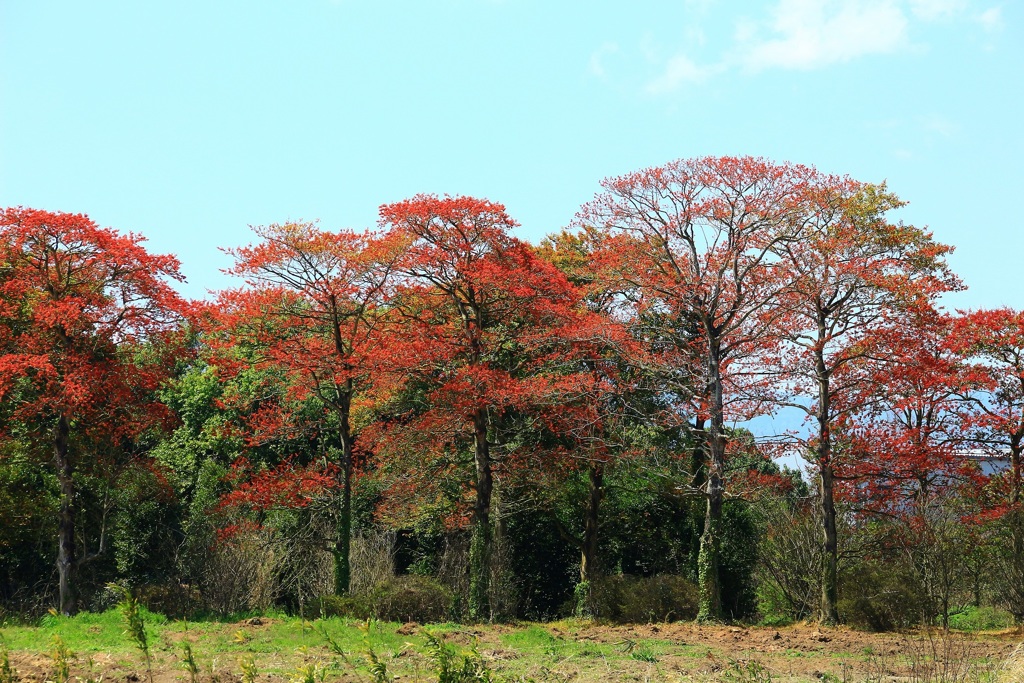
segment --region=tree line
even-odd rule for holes
[[[303,603],[353,593],[354,546],[372,530],[392,530],[389,557],[401,572],[447,577],[446,595],[459,601],[458,616],[476,621],[527,614],[526,606],[569,602],[577,612],[601,616],[614,575],[670,573],[693,583],[693,617],[709,622],[775,611],[828,623],[850,618],[841,601],[897,555],[927,604],[920,618],[948,620],[959,601],[990,602],[1024,619],[1024,535],[1020,461],[1024,431],[1024,314],[1008,309],[947,312],[940,297],[964,287],[945,261],[952,249],[924,230],[888,218],[905,203],[885,187],[757,157],[686,159],[608,179],[571,224],[535,246],[513,236],[517,224],[496,201],[424,194],[381,207],[377,229],[327,231],[314,222],[257,227],[254,244],[230,250],[239,284],[204,301],[186,301],[171,286],[182,279],[176,258],[146,252],[140,236],[99,227],[86,216],[10,207],[0,214],[0,555],[0,596],[9,609],[28,611],[53,604],[65,614],[102,603],[102,586],[116,579],[223,610],[248,604],[215,595],[249,594],[262,570],[278,588],[270,602]],[[804,428],[764,439],[734,425],[784,410],[806,414]],[[772,460],[786,454],[802,456],[810,482]],[[459,538],[465,547],[445,569],[444,550]],[[664,556],[641,562],[645,544]],[[271,551],[285,558],[261,569]]]

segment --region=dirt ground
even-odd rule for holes
[[[1024,630],[979,634],[942,633],[876,634],[847,629],[799,625],[778,628],[676,624],[617,626],[566,622],[543,625],[466,627],[446,633],[447,642],[464,648],[473,645],[497,681],[683,681],[753,683],[784,681],[822,681],[840,683],[895,681],[969,683],[1024,683]],[[319,672],[305,682],[374,680],[367,670],[331,661],[326,646],[287,652],[264,652],[254,655],[261,673],[246,683],[284,681],[304,682],[296,672],[305,663],[324,663]],[[70,680],[77,683],[138,682],[149,680],[139,658],[96,653],[87,662],[78,657],[71,665]],[[380,652],[388,664],[392,681],[436,681],[421,647]],[[55,681],[54,661],[46,655],[11,652],[10,659],[20,681]],[[232,683],[245,680],[237,664],[237,653],[224,653],[222,660],[208,660],[196,679],[205,683]],[[175,648],[154,653],[153,681],[159,683],[191,680]],[[550,647],[512,647],[505,641],[528,628],[545,630],[551,636]],[[264,621],[254,624],[243,622],[226,627],[256,634],[268,624]],[[421,632],[419,625],[407,624],[389,632],[411,638]]]

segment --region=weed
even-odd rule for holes
[[[95,662],[91,656],[86,659],[88,672],[85,678],[78,677],[79,683],[102,683],[104,678],[103,674],[101,672],[98,677],[95,674]]]
[[[1000,683],[1005,683],[1018,682],[1024,679],[1024,644],[1020,644],[1016,649],[998,668],[998,677],[994,679]]]
[[[181,668],[185,670],[189,675],[189,683],[197,683],[199,668],[195,659],[193,651],[190,643],[186,641],[181,644],[182,654],[182,660],[180,664]]]
[[[296,672],[291,678],[291,683],[323,683],[327,673],[327,669],[318,662],[313,662],[297,667]]]
[[[59,634],[55,634],[52,638],[51,643],[50,655],[54,668],[54,672],[53,683],[68,683],[70,676],[70,663],[75,657],[75,655],[64,642]]]
[[[139,602],[128,588],[111,582],[107,587],[119,594],[121,598],[118,605],[127,628],[127,633],[134,644],[142,654],[145,660],[150,683],[153,681],[152,665],[149,647],[149,638],[140,609]]]
[[[723,680],[733,683],[772,683],[773,680],[770,672],[766,667],[756,660],[750,660],[745,663],[737,661],[731,661],[730,668],[723,674]]]
[[[255,683],[258,677],[258,670],[255,659],[251,654],[250,656],[238,658],[238,664],[241,670],[243,683]]]
[[[650,663],[657,663],[658,659],[656,655],[650,647],[646,645],[644,645],[635,649],[630,653],[630,657],[635,660]]]
[[[911,683],[968,683],[971,677],[975,655],[974,641],[961,634],[945,631],[936,632],[928,629],[921,638],[906,637],[902,648],[908,655]]]
[[[6,642],[0,635],[0,683],[15,683],[18,679],[17,673],[10,663],[9,652]]]
[[[437,683],[469,683],[473,682],[490,683],[494,680],[493,675],[474,644],[468,651],[458,653],[439,636],[429,631],[424,630],[424,635],[426,639],[426,654],[433,664],[434,672],[437,677]]]

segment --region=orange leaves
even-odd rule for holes
[[[287,460],[274,468],[263,470],[249,476],[247,471],[249,467],[247,460],[241,459],[232,465],[229,479],[240,483],[230,492],[222,497],[218,505],[219,510],[246,508],[261,511],[302,508],[340,488],[337,467],[315,463],[304,467],[296,465],[292,460]]]
[[[187,306],[166,282],[182,279],[175,257],[149,254],[143,247],[141,237],[98,227],[85,216],[11,207],[0,212],[0,262],[6,265],[0,280],[0,365],[5,371],[0,382],[0,398],[19,377],[33,387],[32,399],[19,402],[14,419],[49,423],[55,413],[63,413],[82,424],[99,425],[117,439],[134,434],[167,415],[156,406],[151,393],[170,369],[159,348],[177,329]],[[153,343],[150,362],[141,362],[134,354],[145,343]]]

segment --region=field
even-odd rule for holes
[[[152,680],[161,683],[196,680],[208,683],[291,681],[307,683],[326,681],[678,681],[764,683],[779,681],[818,681],[1013,682],[1024,680],[1024,634],[1020,630],[974,634],[948,633],[872,634],[842,628],[822,629],[808,624],[783,627],[698,626],[691,623],[615,626],[576,621],[536,624],[476,626],[400,624],[333,619],[306,621],[281,615],[263,616],[234,621],[168,621],[146,614],[147,643],[152,663]],[[48,617],[38,626],[5,626],[1,629],[12,671],[0,672],[0,683],[16,680],[90,683],[150,680],[144,655],[129,635],[118,611],[70,618]]]

